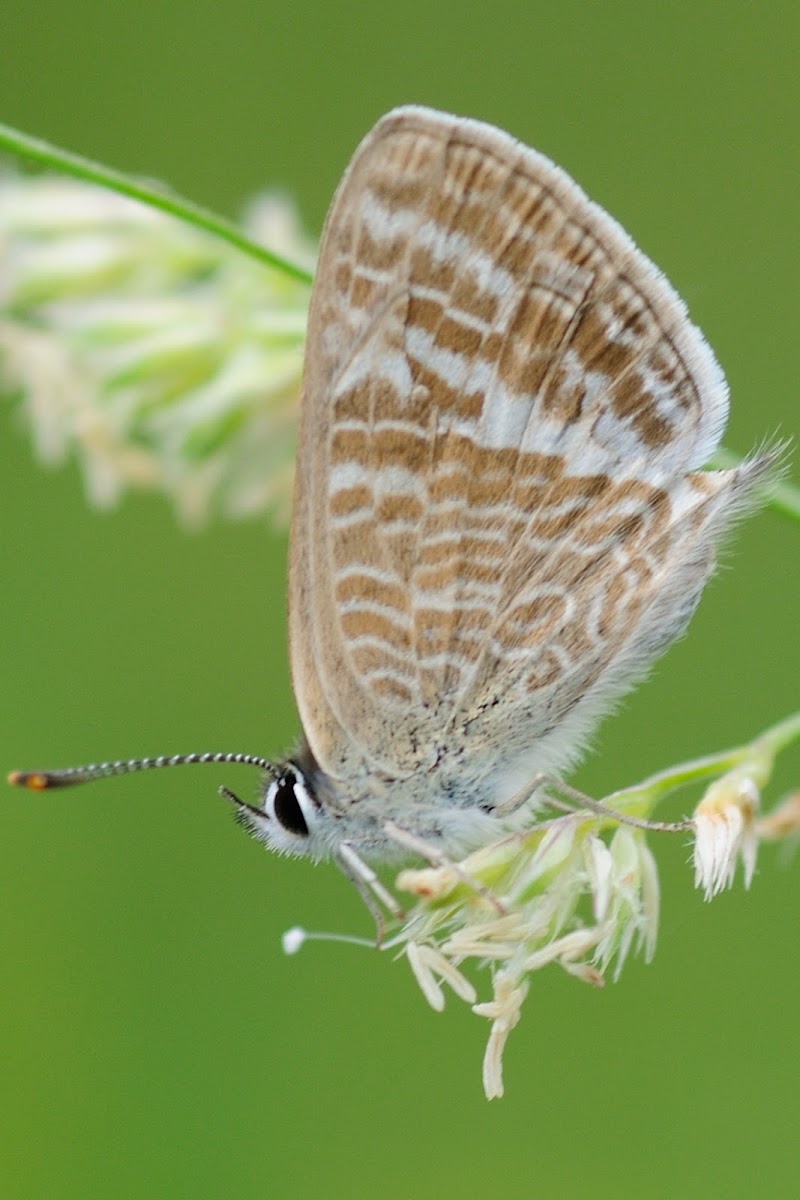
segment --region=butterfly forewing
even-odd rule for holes
[[[717,446],[727,411],[726,386],[714,358],[670,286],[617,225],[551,162],[489,126],[409,107],[387,115],[361,144],[335,197],[324,232],[310,316],[290,572],[291,653],[296,697],[308,743],[322,769],[345,784],[359,775],[401,779],[436,768],[489,776],[501,762],[551,769],[569,762],[593,718],[682,630],[713,567],[713,548],[735,501],[751,491],[759,463],[734,472],[695,474]]]

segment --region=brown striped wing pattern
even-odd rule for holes
[[[344,784],[359,778],[405,779],[434,771],[488,778],[499,769],[556,770],[570,762],[591,725],[685,627],[713,568],[715,546],[728,519],[748,498],[766,460],[729,472],[700,471],[718,444],[727,414],[727,389],[713,356],[671,287],[620,228],[550,161],[487,125],[407,107],[385,116],[360,146],[334,199],[324,233],[310,316],[290,567],[290,645],[296,698],[307,741],[321,769]]]

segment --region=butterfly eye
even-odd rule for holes
[[[286,831],[299,837],[307,837],[309,833],[309,826],[306,815],[312,806],[312,801],[301,779],[294,770],[287,770],[274,781],[267,799],[267,804],[274,818]]]

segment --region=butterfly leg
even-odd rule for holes
[[[487,888],[456,863],[447,858],[442,852],[421,838],[388,820],[384,825],[384,831],[399,845],[422,857],[435,868],[444,868],[452,871],[459,881],[490,904],[499,915],[504,915],[507,910],[500,900]]]
[[[357,853],[351,843],[343,841],[338,845],[335,858],[338,866],[355,887],[372,916],[376,926],[376,945],[381,946],[385,932],[385,911],[395,920],[402,921],[405,915],[394,896],[383,885],[375,872]]]
[[[491,811],[493,816],[502,818],[513,814],[532,800],[537,790],[546,785],[556,786],[556,781],[541,773],[535,776],[531,782],[526,784],[515,793],[504,801],[494,806]]]
[[[674,822],[663,822],[640,818],[629,815],[594,799],[560,780],[542,774],[536,776],[522,798],[513,807],[517,807],[539,789],[545,789],[547,793],[547,803],[568,812],[588,810],[600,816],[605,816],[619,823],[655,832],[685,832],[693,829],[693,823],[689,820]]]

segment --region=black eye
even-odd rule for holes
[[[296,777],[293,772],[288,772],[276,780],[276,788],[273,801],[273,810],[275,818],[287,831],[299,836],[308,836],[309,829],[295,791]]]

